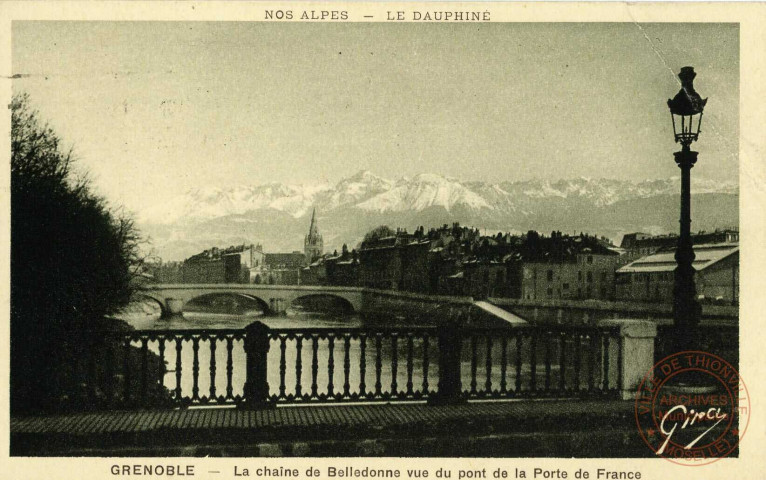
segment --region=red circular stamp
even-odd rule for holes
[[[739,443],[748,428],[750,410],[750,401],[747,389],[738,372],[725,360],[708,352],[696,351],[685,351],[668,356],[656,364],[643,378],[638,388],[635,405],[635,417],[641,437],[655,454],[680,465],[697,466],[709,464],[729,455],[736,454]]]

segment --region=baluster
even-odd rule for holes
[[[603,386],[602,388],[605,394],[609,389],[609,354],[610,340],[608,335],[604,334],[603,337]]]
[[[470,364],[471,374],[470,391],[472,394],[476,394],[477,390],[477,339],[475,335],[472,335],[471,338],[471,366]]]
[[[141,405],[146,405],[147,401],[147,388],[148,380],[147,382],[148,372],[148,338],[144,336],[141,340],[141,366],[140,389],[140,401]]]
[[[158,339],[159,347],[159,363],[160,367],[159,382],[160,392],[164,391],[165,381],[165,375],[167,371],[165,357],[165,344],[166,340],[164,336],[160,335]]]
[[[199,389],[198,385],[199,377],[199,337],[195,335],[192,338],[193,358],[192,371],[193,382],[192,393],[192,400],[199,400]]]
[[[128,336],[124,344],[123,372],[124,386],[124,390],[123,395],[125,404],[130,405],[131,401],[131,384],[132,380],[131,375],[130,357],[131,347],[131,340]]]
[[[313,341],[312,348],[312,374],[311,397],[317,397],[318,388],[317,384],[318,364],[318,336],[315,335],[311,337]]]
[[[537,388],[537,332],[532,332],[532,337],[530,338],[529,353],[529,388],[533,393]]]
[[[544,389],[546,392],[550,390],[551,378],[551,349],[552,337],[551,332],[546,332],[545,337],[545,356],[544,360],[545,374]]]
[[[575,351],[574,377],[575,387],[575,391],[578,392],[581,390],[580,372],[581,370],[582,353],[581,334],[577,333],[575,337],[574,351]]]
[[[376,372],[375,395],[380,397],[382,388],[381,379],[382,362],[381,355],[381,351],[382,347],[381,342],[381,334],[376,334],[376,365],[375,363]]]
[[[216,401],[216,359],[217,337],[214,333],[209,339],[210,347],[210,362],[209,364],[210,378],[209,395],[210,401]]]
[[[107,406],[111,406],[114,402],[115,386],[114,378],[115,360],[113,339],[112,337],[108,337],[105,342],[106,348],[105,371],[106,381],[105,390]]]
[[[302,345],[303,337],[300,335],[296,337],[296,375],[295,396],[298,400],[302,395],[302,387],[301,383],[302,369]]]
[[[286,386],[285,382],[286,368],[286,344],[287,338],[284,336],[280,336],[280,356],[279,373],[280,377],[279,394],[279,398],[286,398]]]
[[[429,395],[429,383],[428,379],[429,367],[429,337],[427,333],[425,333],[423,339],[423,372],[422,391],[423,395]]]
[[[366,371],[366,342],[367,338],[366,333],[360,333],[360,379],[359,394],[360,398],[366,397],[366,385],[365,381]]]
[[[563,393],[566,389],[566,383],[565,379],[566,371],[565,360],[566,336],[566,332],[561,331],[559,338],[559,348],[560,346],[559,355],[559,390]]]
[[[503,394],[507,393],[507,343],[508,337],[503,335],[501,342],[501,367],[500,378],[501,376],[500,385],[500,393]]]
[[[176,386],[175,390],[176,402],[180,404],[182,403],[182,390],[181,386],[182,368],[182,346],[183,338],[179,336],[180,337],[176,337],[176,365],[175,369],[176,379]]]
[[[412,334],[409,334],[407,338],[407,375],[406,394],[409,396],[413,395],[413,383],[412,379],[413,375],[413,360],[414,340]]]
[[[493,344],[491,336],[488,334],[486,337],[486,356],[485,367],[486,371],[485,390],[488,395],[491,395],[492,391],[492,381],[491,377],[492,369],[492,346]]]
[[[333,382],[334,378],[334,342],[335,338],[333,333],[328,338],[328,394],[328,398],[334,397],[334,386]]]
[[[522,360],[522,338],[521,333],[516,333],[516,353],[515,376],[515,393],[519,393],[521,390],[521,382]]]
[[[346,397],[350,396],[350,383],[349,379],[350,375],[350,343],[351,339],[350,335],[344,335],[344,375],[343,396]]]
[[[232,381],[233,373],[233,340],[234,340],[232,336],[227,336],[226,339],[227,359],[226,370],[227,383],[226,390],[226,399],[233,399],[233,385]]]
[[[398,396],[397,372],[398,374],[398,349],[397,351],[398,338],[397,333],[393,333],[391,337],[392,354],[391,357],[391,372],[392,376],[391,385],[391,392],[390,392],[392,396]]]
[[[589,392],[593,390],[595,386],[595,366],[596,344],[596,335],[590,335],[589,350],[589,367],[588,388]]]

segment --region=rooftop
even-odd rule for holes
[[[674,250],[666,250],[651,255],[640,258],[636,261],[632,262],[617,270],[617,273],[640,273],[663,272],[673,271],[676,267],[675,254]],[[697,271],[703,270],[739,251],[739,245],[730,243],[720,243],[716,244],[707,244],[694,246],[695,258],[693,265]]]

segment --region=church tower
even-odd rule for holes
[[[304,251],[307,263],[312,263],[323,254],[323,239],[321,233],[319,235],[316,218],[316,209],[313,209],[311,222],[308,234],[305,236],[304,247]]]

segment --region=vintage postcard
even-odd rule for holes
[[[20,2],[0,5],[6,166],[3,170],[3,316],[3,470],[14,478],[366,479],[558,479],[763,478],[764,416],[758,406],[764,391],[760,351],[766,195],[763,4],[291,3]]]

